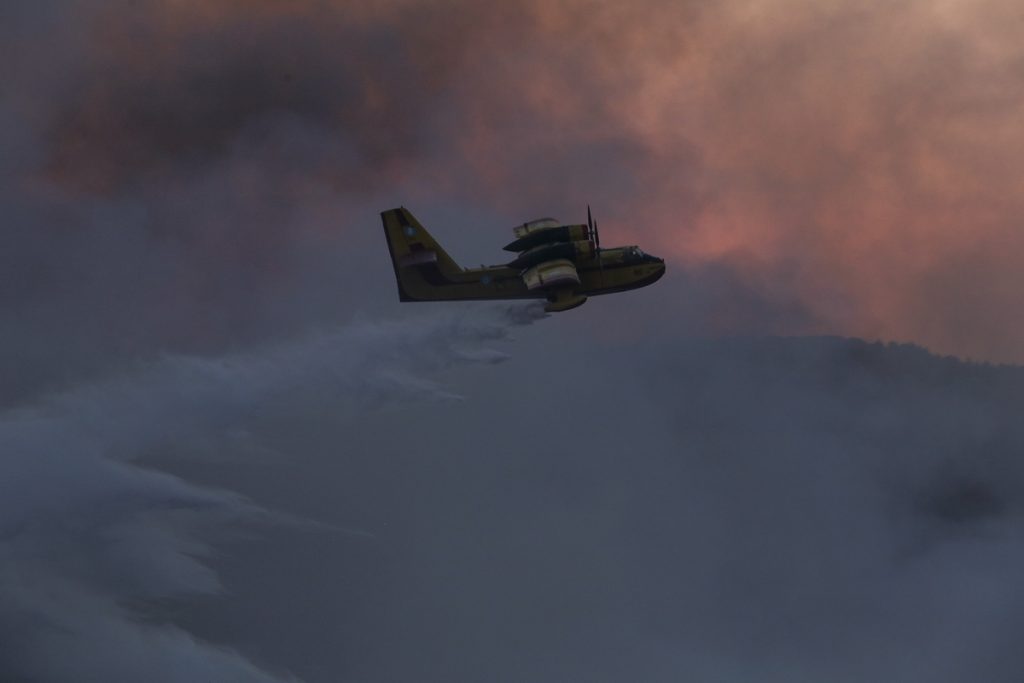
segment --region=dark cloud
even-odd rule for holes
[[[411,46],[389,35],[388,26],[350,26],[344,11],[329,10],[315,17],[302,13],[295,15],[278,3],[258,3],[227,14],[215,10],[205,14],[199,6],[146,3],[91,13],[85,27],[96,43],[74,85],[66,89],[43,134],[50,146],[45,173],[61,185],[101,192],[119,192],[145,182],[176,180],[176,174],[201,172],[240,151],[255,148],[271,156],[251,160],[267,163],[286,181],[322,176],[347,193],[371,187],[396,159],[415,157],[419,143],[418,110],[402,103],[413,102],[429,110],[433,105],[431,94],[408,52]],[[319,156],[315,147],[328,137],[335,140]]]

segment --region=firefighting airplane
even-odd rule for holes
[[[516,239],[504,247],[505,251],[518,252],[518,256],[506,264],[476,268],[461,268],[405,207],[387,210],[381,213],[401,301],[444,301],[547,298],[545,310],[549,312],[565,311],[581,305],[591,296],[623,291],[648,286],[663,276],[665,269],[664,260],[646,254],[635,246],[602,249],[596,223],[588,207],[588,223],[565,225],[550,217],[527,222],[512,229]]]

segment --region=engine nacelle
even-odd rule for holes
[[[551,244],[543,244],[524,252],[507,266],[514,268],[528,268],[544,262],[559,259],[567,259],[575,261],[592,259],[596,253],[596,249],[593,243],[584,240],[569,242],[559,242]]]
[[[546,217],[547,218],[536,219],[525,223],[512,229],[513,233],[516,238],[521,238],[531,233],[561,226],[561,222],[554,218]]]
[[[556,259],[541,263],[529,268],[523,273],[522,277],[529,290],[546,289],[579,285],[580,281],[578,273],[573,263],[567,259]]]
[[[517,239],[504,247],[505,251],[522,252],[546,244],[589,240],[591,236],[589,228],[585,225],[559,225],[551,226],[536,227],[528,230],[517,228],[516,233]]]

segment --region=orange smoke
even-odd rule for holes
[[[917,341],[939,350],[992,359],[1024,360],[1024,320],[1015,307],[1024,285],[1024,129],[1019,124],[1024,108],[1024,12],[1010,2],[825,3],[805,0],[747,0],[699,8],[669,1],[634,4],[567,2],[537,11],[536,33],[521,43],[525,56],[485,55],[478,71],[499,70],[503,77],[463,95],[475,124],[462,150],[492,191],[514,197],[522,155],[538,166],[570,149],[585,177],[590,164],[625,164],[631,177],[627,191],[612,192],[616,222],[633,221],[636,238],[683,264],[730,259],[755,286],[778,287],[778,293],[814,311],[819,322],[808,330]],[[591,160],[586,150],[611,140],[629,149],[617,157],[599,152]],[[582,201],[589,188],[568,178],[560,183]]]
[[[1008,0],[916,0],[900,3],[799,0],[733,0],[729,2],[525,0],[488,7],[468,1],[353,3],[279,0],[163,0],[91,16],[92,50],[83,67],[89,76],[52,119],[49,174],[56,182],[109,193],[149,173],[163,182],[185,164],[212,163],[262,120],[285,113],[350,146],[351,160],[290,169],[296,187],[324,181],[343,193],[399,186],[404,192],[496,206],[527,217],[597,204],[608,227],[683,267],[723,262],[752,287],[813,313],[814,322],[785,332],[824,332],[917,341],[935,349],[988,359],[1024,360],[1024,318],[1016,311],[1024,274],[1024,127],[1024,22],[1020,8]]]

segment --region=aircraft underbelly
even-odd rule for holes
[[[613,267],[590,269],[580,272],[581,283],[578,292],[590,296],[619,292],[642,287],[652,283],[660,278],[664,272],[664,268],[651,267],[644,264],[636,265],[620,265]]]

